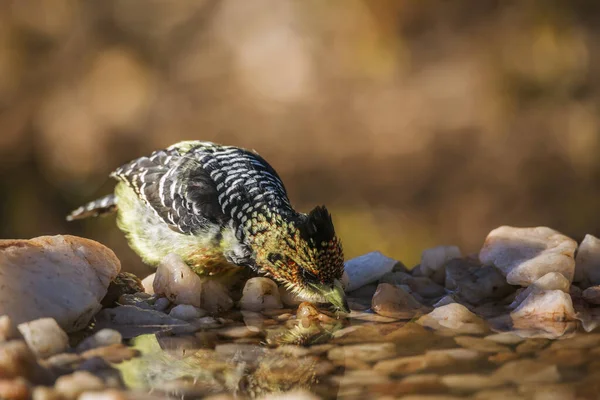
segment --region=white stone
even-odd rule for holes
[[[118,331],[111,329],[101,329],[93,335],[87,338],[80,343],[77,347],[77,352],[83,352],[94,348],[103,347],[115,344],[120,344],[122,341],[122,335]]]
[[[435,309],[430,313],[421,317],[416,323],[439,331],[450,331],[455,334],[480,334],[487,333],[489,329],[485,321],[470,311],[463,305],[457,303],[453,303]]]
[[[116,277],[120,270],[120,262],[110,249],[94,241],[72,236],[46,236],[28,240],[0,240],[0,315],[8,315],[15,325],[44,317],[54,318],[62,328],[68,332],[76,331],[84,328],[96,312],[100,310],[102,300],[112,279]]]
[[[402,319],[410,319],[416,316],[426,313],[428,309],[420,303],[409,293],[401,287],[395,286],[388,283],[380,283],[372,299],[372,310],[378,314],[388,317]]]
[[[182,304],[174,307],[170,310],[169,316],[186,321],[197,319],[203,317],[207,314],[206,311],[191,305]]]
[[[67,335],[53,318],[42,318],[36,320],[24,323],[18,325],[18,329],[23,336],[30,349],[40,358],[46,358],[53,355],[64,352],[69,348],[69,339]]]
[[[152,273],[142,280],[142,286],[143,286],[146,293],[150,294],[154,294],[153,282],[154,282],[155,277],[156,273]]]
[[[520,305],[531,293],[539,293],[548,290],[560,290],[568,294],[571,284],[561,273],[555,272],[551,272],[538,279],[525,289],[518,293],[511,305],[509,307],[514,309]]]
[[[576,321],[576,315],[570,295],[561,290],[546,290],[544,291],[531,293],[510,315],[514,329],[525,331],[538,331],[544,333],[541,337],[555,338],[563,335],[569,328],[569,322]]]
[[[345,262],[345,271],[348,277],[348,283],[345,289],[346,292],[355,290],[370,283],[376,282],[383,276],[392,270],[397,261],[384,255],[380,252],[377,251],[368,253]]]
[[[515,285],[528,286],[549,272],[558,272],[564,275],[569,281],[573,280],[575,265],[574,254],[578,244],[570,238],[552,229],[546,227],[526,228],[517,228],[504,226],[491,231],[488,235],[479,255],[481,262],[486,265],[493,265],[500,269],[506,277],[509,284]]]
[[[600,285],[600,240],[593,235],[587,234],[579,246],[575,260],[576,262],[574,281],[586,283],[584,287],[588,286]]]
[[[154,294],[165,296],[172,302],[176,304],[188,304],[196,307],[201,308],[201,300],[202,282],[199,276],[192,271],[187,264],[184,263],[180,256],[173,254],[169,254],[163,259],[158,268],[153,283]]]
[[[422,252],[420,268],[422,273],[426,276],[430,276],[437,283],[443,284],[445,279],[444,266],[448,261],[457,258],[461,258],[462,254],[460,250],[457,246],[438,246],[433,248],[427,249]]]
[[[240,308],[244,310],[258,311],[283,308],[277,285],[271,279],[263,277],[256,277],[248,280],[245,284],[240,302]]]

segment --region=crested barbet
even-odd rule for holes
[[[73,220],[117,212],[117,225],[126,234],[129,244],[141,257],[145,263],[155,267],[170,253],[176,253],[198,275],[217,278],[243,268],[250,268],[256,272],[273,278],[306,300],[329,303],[339,310],[349,312],[341,280],[344,268],[342,246],[335,232],[330,214],[324,206],[317,207],[307,214],[297,212],[292,208],[283,183],[273,168],[255,152],[236,147],[198,141],[185,141],[127,163],[112,173],[111,177],[118,181],[114,193],[92,202],[72,212],[66,219]]]

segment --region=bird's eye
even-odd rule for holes
[[[319,283],[320,281],[317,275],[305,269],[301,268],[301,273],[303,278],[306,282],[313,283]]]

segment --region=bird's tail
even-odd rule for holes
[[[116,198],[114,194],[110,194],[87,204],[78,208],[70,213],[66,218],[69,222],[70,221],[111,214],[117,210]]]

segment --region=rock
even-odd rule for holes
[[[36,359],[35,355],[23,340],[12,340],[7,342],[0,344],[0,379],[11,379],[23,377],[34,383],[45,384],[50,378],[48,372],[39,365]]]
[[[487,336],[483,339],[492,341],[500,344],[511,345],[522,343],[525,339],[511,332],[505,332],[501,333],[498,333]]]
[[[200,318],[206,316],[206,311],[191,305],[181,304],[172,308],[170,312],[169,311],[169,316],[178,319],[185,321],[189,321]]]
[[[503,226],[490,232],[479,255],[481,262],[486,265],[493,265],[500,269],[506,277],[509,284],[514,285],[528,286],[549,272],[557,272],[563,274],[570,283],[573,279],[575,267],[574,253],[577,248],[577,243],[568,237],[563,235],[556,231],[546,227],[528,228],[518,228]]]
[[[528,287],[519,292],[512,303],[509,307],[514,309],[520,304],[532,293],[540,293],[546,290],[560,290],[566,293],[569,293],[571,284],[562,274],[555,272],[550,272],[535,281]]]
[[[598,286],[593,286],[589,287],[582,292],[582,298],[587,302],[591,304],[598,305],[600,305],[600,285],[596,285]]]
[[[449,261],[456,258],[461,258],[462,256],[460,249],[456,246],[439,246],[422,251],[420,270],[425,276],[429,276],[438,284],[443,285],[445,280],[445,264]]]
[[[156,300],[154,304],[153,309],[157,311],[164,312],[171,306],[171,303],[168,298],[162,297]],[[146,307],[141,307],[144,308]]]
[[[157,301],[151,297],[145,297],[150,296],[143,292],[132,294],[125,294],[121,295],[117,301],[117,305],[132,305],[144,309],[155,309],[151,303]]]
[[[65,397],[68,399],[77,399],[78,396],[84,392],[89,391],[98,391],[104,389],[105,386],[101,379],[86,371],[77,371],[72,374],[59,377],[55,384],[55,389]]]
[[[453,303],[435,309],[430,313],[421,317],[417,322],[418,324],[439,331],[454,334],[483,334],[488,332],[489,328],[486,322],[471,312],[464,306],[457,303]]]
[[[137,356],[140,354],[135,348],[126,346],[120,343],[118,343],[102,347],[94,348],[86,351],[81,354],[82,358],[87,360],[98,357],[108,362],[113,363],[119,363],[125,360],[128,360]]]
[[[25,379],[21,378],[17,378],[15,379],[0,379],[0,398],[4,400],[28,400],[31,396],[29,384]]]
[[[90,349],[117,344],[121,344],[123,339],[121,334],[117,331],[112,329],[101,329],[92,336],[89,337],[84,340],[77,346],[76,350],[81,353]]]
[[[582,282],[584,288],[589,286],[600,285],[600,240],[593,235],[587,234],[579,246],[575,260],[576,262],[574,282]]]
[[[373,368],[377,372],[389,374],[410,374],[427,370],[433,368],[442,368],[457,364],[457,359],[453,358],[452,355],[444,353],[425,353],[427,354],[389,359],[377,362]]]
[[[228,311],[235,305],[229,294],[229,290],[222,283],[210,278],[204,278],[202,281],[202,288],[201,299],[202,309],[214,314]]]
[[[492,376],[473,373],[471,374],[452,374],[444,376],[440,379],[442,383],[451,389],[463,392],[473,392],[481,390],[500,386],[504,384],[504,382],[497,379]]]
[[[471,260],[457,259],[449,261],[446,265],[446,272],[445,287],[472,304],[480,304],[487,300],[492,300],[504,298],[516,289],[507,283],[505,278],[499,270],[492,266],[482,266],[477,262]]]
[[[38,358],[45,358],[66,351],[69,346],[69,339],[66,333],[64,332],[53,318],[43,318],[18,325],[18,330],[20,331],[28,345]]]
[[[134,306],[122,306],[114,308],[105,309],[96,315],[96,326],[98,329],[109,328],[116,330],[125,338],[131,338],[142,334],[153,333],[161,331],[170,331],[183,333],[198,330],[192,325],[184,321],[169,316],[158,311],[141,309]]]
[[[155,294],[165,297],[175,304],[188,304],[196,307],[201,308],[202,281],[199,276],[192,271],[183,261],[180,256],[173,254],[168,254],[162,261],[157,269],[153,285],[153,289]]]
[[[379,283],[370,283],[350,292],[346,292],[349,298],[360,299],[366,299],[370,303],[371,298],[372,298],[376,291]]]
[[[505,382],[518,384],[525,383],[552,383],[560,381],[560,375],[556,366],[548,363],[536,361],[529,359],[525,359],[523,360],[512,361],[503,365],[495,371],[492,375],[495,379]]]
[[[129,294],[134,294],[140,292],[144,292],[144,288],[140,279],[134,274],[127,272],[120,272],[110,283],[106,294],[102,300],[101,303],[103,307],[113,307],[117,305],[117,301],[122,295]]]
[[[460,336],[454,338],[457,344],[465,348],[485,353],[511,352],[511,349],[509,347],[501,345],[492,341],[480,338],[469,336]]]
[[[120,269],[120,262],[111,250],[97,242],[72,236],[46,236],[28,240],[0,240],[0,286],[4,288],[0,292],[0,315],[8,315],[14,323],[18,324],[44,317],[54,318],[62,328],[68,332],[76,331],[86,327],[91,318],[101,307],[100,302],[105,295],[110,282],[115,278]]]
[[[242,310],[259,311],[270,309],[281,309],[283,306],[279,294],[279,290],[276,284],[271,279],[262,277],[248,279],[244,287],[242,297],[240,301],[240,306]]]
[[[410,288],[411,292],[416,292],[421,296],[427,298],[439,298],[445,295],[446,293],[445,289],[427,277],[414,277],[407,273],[401,272],[390,272],[382,277],[378,283],[387,283],[398,286],[401,285],[406,285]]]
[[[436,302],[433,306],[435,308],[439,308],[446,305],[455,303],[459,303],[454,295],[446,295]]]
[[[12,322],[9,316],[3,314],[0,318],[0,343],[13,339],[17,339],[21,338],[21,334]]]
[[[380,283],[372,299],[372,309],[377,313],[384,316],[401,319],[409,319],[427,312],[427,308],[420,303],[412,296],[402,288],[386,283]]]
[[[537,293],[531,293],[510,315],[514,329],[526,331],[539,331],[547,334],[549,338],[553,338],[562,336],[568,328],[569,322],[576,321],[576,316],[570,296],[561,290],[548,290]]]
[[[42,361],[42,366],[50,370],[57,375],[62,375],[66,374],[71,373],[84,361],[82,357],[78,354],[72,353],[61,353],[50,357]]]
[[[371,362],[378,361],[394,357],[396,354],[396,346],[392,343],[362,343],[364,344],[351,345],[335,347],[328,351],[327,357],[331,360],[338,361],[342,361],[351,358],[366,362]]]
[[[346,292],[350,292],[370,283],[376,282],[383,276],[391,271],[397,263],[397,261],[384,255],[380,252],[377,251],[368,253],[345,262],[345,272],[348,277],[348,283],[345,289]]]
[[[142,280],[141,282],[145,292],[149,294],[155,294],[153,285],[155,278],[156,273],[152,273]]]

